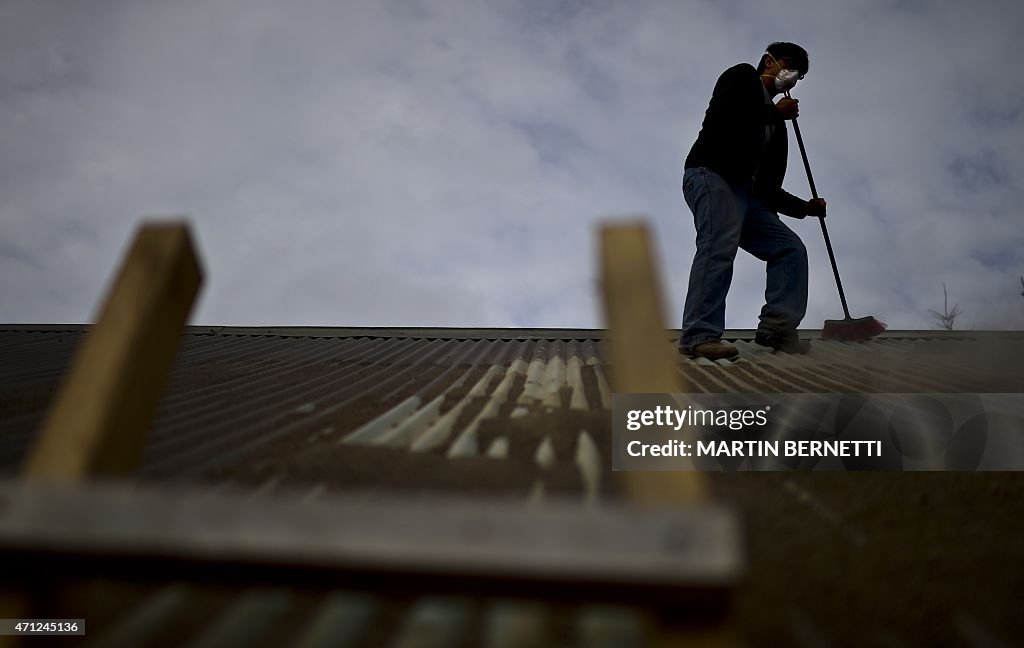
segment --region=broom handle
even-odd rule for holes
[[[833,250],[826,227],[824,218],[818,218],[833,270],[846,319],[852,319],[848,307]],[[817,199],[818,197],[801,134],[796,117],[792,121],[803,162],[813,198]],[[789,93],[787,92],[785,97],[789,98]]]

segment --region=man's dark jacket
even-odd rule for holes
[[[774,105],[766,102],[763,85],[756,68],[749,64],[744,63],[732,67],[722,73],[715,86],[700,132],[685,161],[685,168],[705,166],[720,175],[732,186],[750,188],[753,181],[753,193],[767,207],[775,211],[798,218],[806,217],[806,202],[782,189],[781,185],[786,172],[788,153],[788,132]],[[775,131],[766,146],[764,143],[765,125],[774,125]]]

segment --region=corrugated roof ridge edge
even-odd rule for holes
[[[601,339],[607,337],[607,329],[553,328],[444,327],[353,327],[321,326],[234,326],[190,325],[185,327],[185,333],[197,335],[211,334],[232,335],[302,337],[371,337],[394,338],[532,339]],[[940,339],[1003,338],[1024,339],[1024,331],[1012,330],[976,330],[956,331],[934,330],[888,330],[874,339]],[[0,324],[0,331],[49,332],[77,332],[90,329],[91,324]],[[722,336],[726,339],[753,340],[755,329],[728,329]],[[820,339],[821,329],[800,329],[801,338]],[[680,329],[666,329],[666,338],[678,338]]]

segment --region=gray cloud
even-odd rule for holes
[[[607,215],[646,213],[654,227],[672,322],[678,325],[693,248],[692,219],[679,193],[682,159],[696,135],[713,83],[723,68],[756,58],[773,39],[801,42],[811,53],[811,72],[798,88],[802,127],[819,190],[830,202],[829,226],[854,315],[877,314],[895,328],[929,328],[928,308],[941,308],[942,281],[964,311],[965,327],[1024,326],[1022,196],[1024,91],[1016,81],[1016,30],[1023,13],[1014,2],[953,3],[661,2],[490,3],[354,2],[185,1],[172,3],[20,1],[4,0],[0,16],[0,322],[87,321],[138,219],[151,214],[191,214],[209,278],[192,321],[213,324],[599,326],[595,226]],[[788,221],[809,245],[813,275],[807,326],[842,315],[816,221]],[[753,327],[763,298],[764,268],[741,252],[729,301],[728,326]],[[794,141],[786,188],[809,195]]]

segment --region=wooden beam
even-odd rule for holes
[[[99,573],[107,578],[188,579],[228,582],[358,588],[392,593],[418,591],[644,604],[652,607],[688,605],[690,611],[720,611],[742,564],[737,540],[737,521],[731,511],[711,506],[670,509],[639,509],[617,505],[586,509],[575,502],[550,501],[537,510],[511,501],[475,501],[463,498],[435,498],[427,508],[419,501],[338,496],[302,501],[289,494],[255,497],[248,493],[211,494],[199,488],[160,489],[113,483],[64,485],[0,482],[0,573],[39,583],[44,572],[59,580]]]
[[[641,220],[605,225],[601,230],[601,266],[606,325],[610,329],[609,340],[613,391],[620,393],[681,393],[683,389],[677,362],[678,351],[665,337],[665,319],[660,281],[647,227]],[[695,471],[676,471],[672,472],[623,472],[626,492],[639,501],[669,503],[697,503],[708,495],[707,479],[703,473]]]
[[[24,468],[25,479],[72,481],[91,475],[127,474],[135,470],[140,459],[145,437],[176,352],[184,326],[201,282],[201,271],[186,223],[180,222],[150,222],[141,226],[112,284],[97,319],[79,349]]]
[[[661,284],[647,226],[640,220],[602,226],[600,235],[603,300],[606,325],[609,329],[610,359],[613,391],[620,393],[681,393],[683,389],[675,345],[667,341]],[[649,642],[658,648],[678,648],[684,646],[696,646],[704,648],[724,648],[738,643],[730,611],[718,615],[707,614],[703,622],[695,622],[682,601],[681,609],[675,612],[666,611],[648,618]],[[633,472],[620,473],[627,496],[636,503],[670,505],[690,508],[706,500],[710,490],[705,473],[695,471]],[[738,545],[738,538],[729,541]]]

